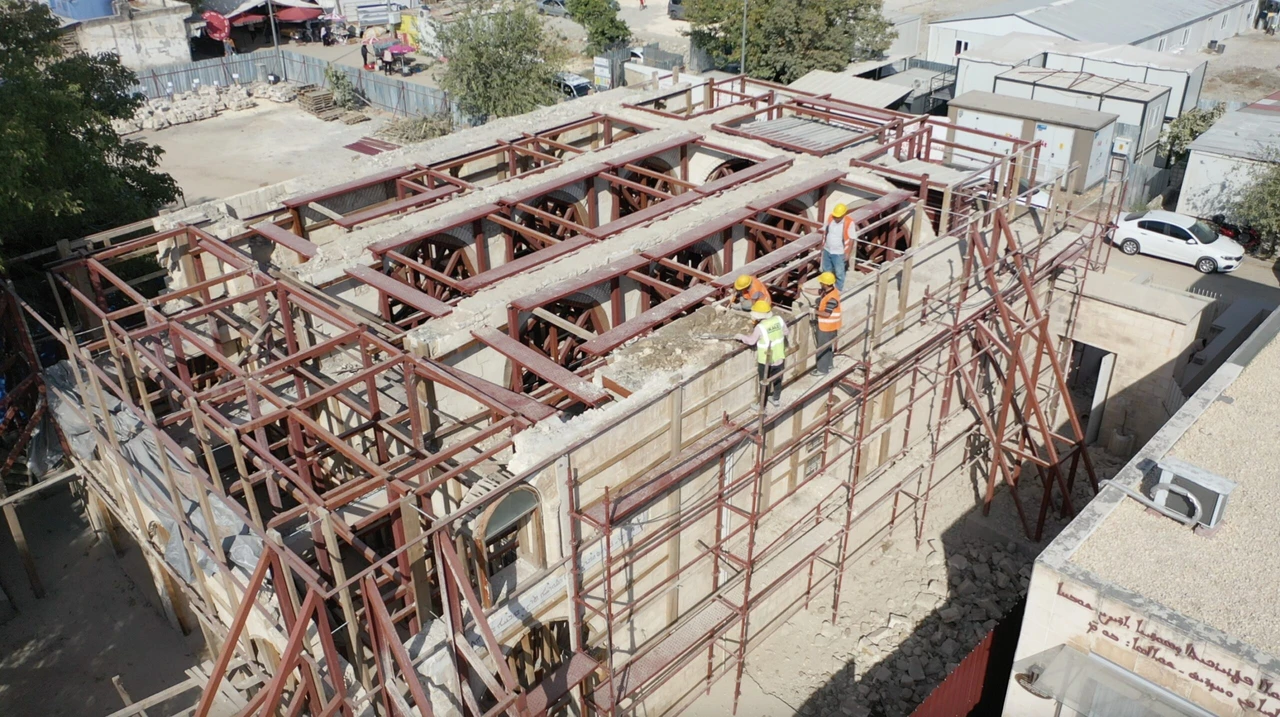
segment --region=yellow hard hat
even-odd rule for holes
[[[754,302],[751,308],[751,312],[754,314],[769,314],[771,311],[771,302],[762,299]]]
[[[745,274],[738,276],[734,283],[735,289],[742,291],[748,288],[751,283],[751,277]]]
[[[822,272],[818,278],[818,282],[823,285],[834,286],[836,281],[835,276],[832,272]]]
[[[841,203],[836,205],[832,211],[831,216],[837,219],[842,218],[847,214],[848,209],[845,204]]]

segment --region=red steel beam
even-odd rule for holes
[[[264,221],[252,226],[252,232],[277,244],[293,251],[305,260],[312,258],[318,253],[318,248],[315,244],[288,231],[269,221]]]
[[[507,357],[515,364],[537,375],[576,399],[592,406],[596,406],[610,399],[607,392],[496,329],[490,327],[472,331],[472,335],[478,340]]]
[[[716,286],[708,284],[700,284],[617,326],[580,345],[579,349],[588,355],[599,356],[611,351],[627,341],[648,332],[682,312],[714,296],[719,291]]]
[[[430,296],[406,284],[367,267],[357,266],[346,269],[346,274],[374,288],[387,297],[393,298],[434,318],[440,318],[452,313],[453,307]]]

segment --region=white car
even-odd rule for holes
[[[1196,218],[1167,211],[1147,211],[1129,214],[1118,222],[1111,242],[1127,255],[1143,254],[1166,259],[1193,266],[1202,273],[1228,272],[1238,268],[1245,252],[1242,246]]]

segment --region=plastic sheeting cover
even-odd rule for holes
[[[134,412],[113,396],[105,395],[110,423],[126,461],[132,469],[129,474],[139,498],[155,510],[161,525],[169,537],[165,547],[165,560],[185,579],[191,582],[195,578],[176,522],[166,509],[171,503],[167,481],[161,463],[161,453],[154,436]],[[46,368],[45,373],[50,411],[57,421],[77,458],[86,461],[94,459],[96,446],[94,435],[81,413],[86,404],[78,394],[73,370],[69,362],[63,361]],[[249,526],[216,496],[208,502],[219,533],[223,536],[222,547],[231,562],[247,571],[253,571],[262,552],[262,540],[253,534]],[[178,502],[187,525],[208,542],[207,524],[197,501],[187,496],[199,487],[173,451],[166,451],[168,462],[180,495]],[[197,552],[200,569],[213,576],[215,567],[205,554]],[[104,428],[101,416],[95,416],[100,432]]]

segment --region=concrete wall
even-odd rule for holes
[[[119,55],[123,66],[136,70],[191,61],[186,20],[192,13],[190,5],[180,3],[175,7],[150,9],[132,12],[132,17],[111,17],[81,22],[74,29],[79,46],[87,53],[111,53]]]
[[[1134,435],[1134,446],[1142,446],[1162,426],[1171,414],[1165,405],[1172,392],[1177,391],[1177,379],[1189,357],[1191,347],[1200,332],[1210,300],[1205,297],[1148,286],[1104,274],[1092,274],[1087,281],[1074,328],[1073,340],[1117,354],[1099,437],[1104,446],[1115,431]]]
[[[1264,169],[1266,165],[1262,162],[1193,150],[1189,156],[1177,207],[1177,212],[1195,216],[1208,217],[1218,213],[1226,213],[1253,179],[1255,173]]]
[[[1246,715],[1269,714],[1280,705],[1275,675],[1257,664],[1175,626],[1176,616],[1138,597],[1069,577],[1038,560],[1034,568],[1015,661],[1026,659],[1061,645],[1097,655],[1217,715]],[[1064,706],[1059,713],[1056,700],[1038,698],[1010,679],[1003,712],[1006,717],[1074,717],[1080,713]]]

